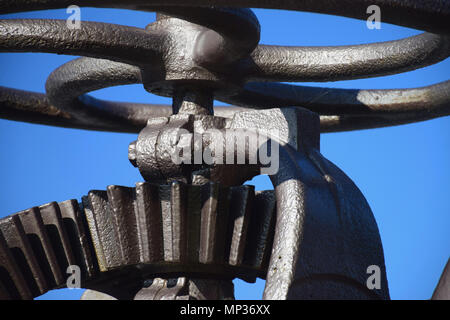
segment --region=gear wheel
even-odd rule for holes
[[[53,289],[66,287],[67,266],[74,265],[80,266],[82,287],[107,293],[118,298],[124,298],[124,292],[129,292],[128,299],[141,288],[143,280],[160,276],[192,276],[198,278],[211,278],[232,279],[237,277],[252,283],[258,277],[265,278],[271,252],[275,221],[275,197],[272,191],[255,192],[253,186],[224,187],[217,183],[209,183],[202,185],[190,185],[175,181],[166,185],[147,183],[137,183],[135,188],[111,185],[104,191],[91,190],[79,205],[75,199],[58,203],[54,202],[19,212],[0,220],[0,299],[31,299]]]

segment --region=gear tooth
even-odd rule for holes
[[[67,268],[70,265],[76,264],[71,247],[63,222],[59,206],[56,202],[52,202],[39,207],[40,217],[44,226],[48,239],[53,250],[55,261],[59,267],[59,271],[62,277],[66,274]],[[63,283],[65,279],[62,279],[56,283],[59,285]]]
[[[159,194],[159,186],[154,184],[146,183],[138,183],[136,186],[136,199],[138,227],[139,240],[141,251],[140,261],[143,263],[151,263],[160,262],[164,260],[163,249],[162,216],[161,215],[161,204]]]
[[[187,209],[185,205],[187,198],[187,187],[183,182],[175,181],[170,184],[170,199],[171,207],[169,211],[164,214],[163,221],[170,221],[171,235],[171,257],[165,261],[182,262],[186,261],[187,255],[187,227],[186,229],[187,221]],[[164,247],[164,251],[166,252],[166,247]]]
[[[199,250],[199,262],[207,264],[216,263],[220,264],[224,263],[225,242],[226,232],[226,226],[228,215],[228,211],[226,207],[229,203],[228,199],[230,195],[229,188],[221,188],[219,184],[215,183],[209,183],[202,186],[202,200],[201,223],[200,241]]]
[[[13,256],[3,235],[2,231],[0,231],[0,300],[11,299],[20,299],[29,300],[33,299],[33,294],[30,287],[28,286],[27,281],[22,272],[21,273],[18,265]]]
[[[61,267],[58,262],[50,240],[43,222],[39,208],[34,207],[23,212],[19,217],[33,252],[42,271],[44,275],[49,289],[61,285],[64,281],[61,271]]]
[[[94,247],[99,265],[100,271],[107,271],[119,266],[123,265],[123,256],[121,250],[117,250],[116,246],[120,243],[118,235],[116,231],[115,224],[108,202],[107,192],[95,190],[89,192],[88,197],[83,199],[83,204],[85,208],[85,213],[87,218],[88,224],[94,243]]]
[[[231,235],[229,250],[228,263],[233,266],[241,266],[243,261],[244,252],[246,243],[247,231],[251,213],[251,206],[254,196],[254,186],[243,185],[245,186],[232,187],[231,190],[230,219],[229,230],[229,238]]]
[[[229,243],[227,242],[228,230],[227,229],[230,217],[230,210],[232,193],[230,187],[225,187],[219,184],[218,185],[218,192],[217,196],[218,198],[216,211],[217,211],[216,231],[215,242],[216,242],[215,247],[214,260],[221,264],[228,263],[229,251]]]
[[[136,183],[136,187],[135,192],[136,200],[135,204],[136,208],[137,232],[139,248],[140,255],[139,256],[139,260],[142,264],[150,260],[149,232],[148,232],[150,225],[146,210],[146,183],[140,182]]]
[[[133,188],[112,185],[107,187],[108,202],[112,219],[119,242],[117,244],[120,248],[122,259],[122,265],[127,265],[139,263],[140,259],[140,252],[138,249],[139,245],[136,210],[135,209],[135,196]]]
[[[20,220],[19,216],[25,213],[24,211],[18,213],[3,219],[0,222],[0,228],[6,240],[8,246],[20,271],[25,279],[25,281],[29,286],[33,298],[45,293],[49,289],[43,273],[40,267],[36,257],[33,252],[31,246],[25,233],[24,228]]]
[[[99,271],[106,271],[107,264],[104,252],[101,243],[102,236],[101,238],[100,233],[98,230],[94,212],[90,202],[90,195],[82,197],[82,205],[86,219],[87,225],[87,229],[91,235],[92,241],[97,262],[99,267]]]
[[[184,206],[186,213],[186,217],[184,225],[184,231],[186,234],[187,248],[186,252],[187,256],[186,258],[189,263],[199,263],[199,247],[200,243],[201,223],[202,197],[201,186],[197,185],[186,185],[186,198],[187,202]]]
[[[63,285],[65,280],[65,273],[69,264],[78,265],[88,277],[93,275],[92,255],[85,252],[80,254],[79,249],[86,248],[88,239],[84,233],[84,228],[76,200],[71,200],[60,204],[54,202],[26,210],[1,220],[2,237],[0,242],[2,262],[0,266],[6,269],[7,274],[1,276],[0,282],[12,292],[12,296],[16,298],[31,299],[46,292],[46,291]],[[76,259],[81,256],[85,257]]]
[[[172,227],[171,222],[172,224],[171,203],[171,185],[159,185],[159,194],[161,210],[162,233],[163,239],[163,255],[164,261],[173,261],[172,236],[173,230],[172,232]]]
[[[201,222],[200,238],[199,253],[199,263],[214,263],[214,252],[215,240],[217,224],[217,216],[218,186],[212,183],[208,183],[202,186],[202,197]]]
[[[61,230],[66,233],[68,245],[73,255],[68,254],[68,260],[71,265],[78,265],[86,277],[85,278],[93,277],[98,271],[98,266],[94,257],[94,253],[92,245],[92,241],[89,233],[88,232],[87,221],[83,215],[78,203],[75,199],[58,203],[63,223],[63,227]],[[66,247],[65,240],[64,242],[64,247]]]
[[[265,191],[257,192],[256,191],[254,203],[252,210],[252,217],[248,226],[247,241],[244,258],[244,264],[253,268],[260,269],[267,269],[270,257],[274,231],[276,207],[274,191],[270,190]]]

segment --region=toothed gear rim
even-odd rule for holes
[[[272,247],[275,219],[275,197],[272,191],[255,192],[253,186],[224,187],[216,183],[209,183],[202,185],[189,185],[179,182],[162,185],[147,183],[136,183],[136,188],[111,185],[104,191],[90,191],[80,205],[75,199],[58,203],[54,202],[19,212],[0,220],[0,299],[31,299],[53,289],[65,287],[68,276],[66,270],[69,265],[79,265],[81,272],[82,287],[104,292],[119,298],[132,298],[132,294],[141,288],[144,280],[160,276],[194,276],[198,278],[213,278],[232,279],[237,277],[252,283],[258,277],[265,277]]]

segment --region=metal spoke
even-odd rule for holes
[[[251,60],[245,67],[248,81],[313,82],[322,82],[365,78],[389,75],[413,70],[434,64],[447,58],[450,54],[450,37],[426,33],[419,35],[395,41],[349,46],[323,47],[292,47],[259,45],[251,55]]]
[[[102,100],[85,95],[79,103],[82,109],[88,110],[93,109],[107,109],[110,113],[115,110],[109,119],[89,114],[82,117],[74,117],[70,113],[63,111],[51,104],[45,94],[8,88],[0,86],[0,118],[4,119],[48,125],[61,127],[103,131],[126,132],[137,133],[144,128],[148,120],[155,117],[166,117],[172,115],[172,106],[168,105],[115,102]],[[249,109],[237,107],[223,107],[219,106],[214,108],[214,113],[218,116],[230,118],[237,112],[248,111]]]
[[[2,87],[0,87],[0,118],[55,126],[93,130],[123,132],[139,132],[145,125],[148,119],[152,117],[171,115],[171,106],[130,103],[125,103],[99,100],[92,97],[88,97],[76,104],[82,109],[89,110],[92,112],[85,112],[82,116],[78,113],[76,118],[71,114],[58,108],[51,104],[45,94]],[[91,111],[102,108],[108,108],[107,116]]]
[[[322,115],[326,115],[331,117],[321,117],[321,127],[323,132],[351,130],[367,128],[372,128],[421,121],[443,116],[450,115],[450,80],[433,85],[419,88],[407,89],[363,90],[325,88],[266,83],[248,83],[243,91],[233,97],[218,97],[222,101],[244,107],[265,109],[279,107],[297,106],[307,108]]]
[[[121,114],[124,119],[132,119],[131,115],[126,112],[129,108],[123,110],[119,108],[109,109],[111,104],[99,103],[98,99],[94,104],[92,97],[84,96],[80,100],[77,98],[88,92],[112,86],[132,84],[141,82],[140,69],[131,65],[103,59],[85,58],[79,58],[63,65],[51,73],[46,82],[46,90],[49,101],[58,108],[67,112],[77,118],[88,118],[93,115],[95,118],[108,117],[108,115]]]

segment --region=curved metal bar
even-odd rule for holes
[[[87,96],[81,97],[88,92],[112,86],[141,83],[140,68],[131,65],[103,59],[87,58],[80,58],[71,61],[61,66],[52,72],[49,76],[46,83],[46,90],[49,101],[58,108],[69,113],[76,118],[85,118],[95,117],[102,113],[106,116],[110,114],[120,114],[126,110],[120,109],[109,109],[112,104],[97,103],[92,103],[92,98]],[[131,119],[130,114],[125,117]]]
[[[312,12],[336,15],[364,20],[368,17],[366,11],[369,5],[377,5],[381,8],[383,22],[389,23],[440,34],[450,34],[450,3],[446,1],[408,0],[342,0],[338,1],[320,0],[305,0],[301,1],[283,0],[160,0],[130,0],[126,1],[118,0],[79,0],[76,5],[83,6],[108,7],[143,10],[154,10],[154,6],[202,6],[207,7],[214,6],[254,8],[267,8],[292,10]],[[0,13],[10,13],[14,12],[63,8],[72,4],[72,0],[0,0]]]
[[[322,115],[321,120],[322,132],[331,132],[388,126],[425,120],[450,114],[450,81],[426,87],[413,89],[387,90],[360,90],[338,89],[306,87],[281,84],[249,83],[244,91],[237,96],[229,97],[217,97],[222,101],[252,108],[265,108],[293,106],[300,106],[305,107]],[[90,91],[114,85],[136,83],[140,83],[140,75],[139,68],[125,64],[100,59],[86,58],[81,58],[72,61],[60,67],[49,76],[46,87],[49,99],[58,109],[66,111],[85,120],[94,118],[96,123],[105,118],[122,118],[133,123],[131,131],[136,132],[145,125],[146,117],[164,116],[169,115],[171,111],[155,109],[155,114],[143,106],[137,108],[135,104],[114,103],[101,101],[84,95],[80,100],[76,99]],[[118,124],[113,129],[120,131]],[[103,110],[105,115],[99,115]]]
[[[148,119],[152,117],[166,116],[171,114],[171,107],[162,105],[152,105],[103,101],[90,97],[83,102],[80,102],[84,109],[109,108],[108,117],[91,112],[82,116],[75,117],[71,114],[62,110],[51,104],[45,94],[2,87],[0,87],[0,118],[19,121],[63,127],[104,131],[127,132],[137,133],[145,126]]]
[[[65,21],[57,20],[24,19],[26,20],[10,20],[0,21],[0,33],[5,38],[0,40],[0,50],[25,51],[39,51],[59,53],[68,53],[105,58],[136,64],[148,64],[150,59],[160,56],[166,41],[158,37],[151,28],[146,31],[141,29],[110,24],[89,22],[83,22],[80,30],[71,30],[65,27]],[[154,9],[186,20],[203,26],[222,34],[226,42],[228,50],[224,56],[231,56],[237,60],[251,53],[259,42],[260,26],[257,18],[250,9],[222,8],[162,7],[154,7]],[[211,35],[203,35],[205,47],[211,46],[210,42],[220,40]],[[107,55],[104,50],[98,51],[99,43],[108,44],[107,49],[114,49],[113,55]],[[124,51],[128,52],[130,56],[126,55]],[[157,52],[148,52],[149,49]]]
[[[172,107],[168,105],[160,105],[116,102],[100,100],[89,96],[84,96],[81,103],[83,109],[105,109],[117,111],[114,115],[107,118],[96,116],[94,112],[82,118],[73,117],[70,113],[63,111],[51,104],[45,94],[8,88],[0,86],[0,118],[4,119],[62,127],[102,131],[126,132],[131,133],[138,133],[143,129],[150,118],[159,117],[169,117],[172,113]],[[222,117],[231,118],[236,112],[247,111],[250,109],[234,107],[214,107],[215,114]]]
[[[217,97],[219,100],[245,107],[264,109],[276,107],[297,106],[307,108],[322,115],[357,114],[393,113],[398,112],[427,111],[442,115],[447,115],[450,107],[450,80],[424,87],[405,89],[343,89],[302,86],[274,83],[250,83],[246,85],[243,91],[236,95],[228,98],[224,96]]]
[[[292,47],[258,46],[252,54],[252,59],[242,68],[248,80],[265,81],[332,81],[379,76],[412,70],[432,64],[447,58],[450,54],[450,44],[449,37],[443,37],[431,34],[424,34],[402,40],[355,46],[323,47]],[[0,51],[14,51],[49,52],[92,56],[141,65],[159,61],[164,41],[157,35],[137,28],[84,21],[80,30],[67,29],[63,20],[33,20],[0,20]],[[214,15],[210,12],[209,17],[226,18],[235,17],[237,27],[250,31],[241,33],[246,35],[237,43],[238,47],[233,54],[227,53],[238,58],[255,47],[259,39],[259,25],[253,25],[254,20],[243,18],[231,12],[214,11]],[[188,11],[185,16],[192,14],[192,20],[197,21],[195,14]],[[244,21],[254,27],[243,28]],[[199,21],[207,25],[209,21]],[[235,43],[233,38],[229,43]]]
[[[320,116],[321,132],[324,133],[338,132],[358,130],[379,128],[414,123],[433,119],[440,117],[432,114],[420,113],[401,113],[401,114],[377,116],[346,115],[324,116]]]
[[[340,170],[320,154],[319,116],[302,108],[287,108],[237,113],[230,123],[230,129],[244,129],[247,135],[264,136],[271,140],[266,142],[272,157],[269,175],[275,189],[277,211],[275,232],[263,299],[270,299],[385,299],[389,298],[382,245],[375,219],[365,198],[355,184]],[[373,263],[380,267],[381,287],[376,290],[367,289],[367,267]],[[270,167],[257,162],[259,167]],[[245,158],[251,153],[245,151]]]
[[[280,168],[279,173],[270,177],[275,188],[277,203],[277,215],[275,237],[263,296],[265,300],[305,299],[389,299],[382,246],[377,226],[371,210],[361,192],[348,177],[333,164],[321,155],[317,148],[299,152],[287,144],[280,148]],[[382,289],[375,293],[365,287],[367,261],[376,261],[382,269]],[[358,220],[358,230],[351,227]]]
[[[426,33],[400,40],[351,46],[319,47],[295,47],[259,45],[251,55],[251,59],[245,67],[248,81],[313,82],[323,82],[374,77],[388,75],[413,70],[433,64],[445,59],[450,55],[450,37]]]
[[[152,105],[112,102],[96,99],[86,94],[91,91],[113,86],[142,83],[141,72],[138,67],[108,60],[83,57],[68,62],[52,72],[47,79],[46,86],[47,98],[56,108],[69,114],[73,117],[97,122],[105,117],[123,119],[127,123],[132,124],[133,132],[137,132],[144,127],[148,119],[156,117],[168,116],[172,114],[171,106]],[[234,113],[249,110],[241,107],[214,107],[216,116],[232,117]]]
[[[161,37],[156,34],[137,28],[111,24],[92,22],[83,22],[79,29],[72,30],[67,28],[65,20],[15,19],[0,20],[0,52],[43,52],[76,55],[92,56],[135,64],[148,64],[159,60],[163,50]]]
[[[99,100],[88,96],[83,99],[83,108],[110,108],[114,110],[123,110],[119,113],[127,115],[124,119],[118,118],[114,124],[111,120],[107,121],[102,117],[75,118],[70,114],[57,108],[49,102],[45,94],[8,88],[0,87],[0,118],[17,121],[71,128],[106,131],[137,133],[144,128],[148,119],[155,117],[166,117],[172,115],[172,107],[168,105],[157,105],[115,102]],[[394,113],[390,115],[371,116],[367,115],[320,115],[321,132],[334,132],[375,128],[397,125],[432,119],[436,117],[434,114],[418,113]],[[232,119],[234,113],[251,110],[241,107],[214,107],[215,115]]]
[[[428,91],[383,90],[367,91],[367,96],[363,96],[366,91],[326,89],[314,88],[307,89],[300,87],[282,85],[248,84],[243,92],[233,97],[221,97],[222,101],[258,108],[300,105],[322,114],[335,116],[323,118],[324,130],[328,131],[341,130],[340,128],[350,128],[353,122],[358,129],[367,125],[371,127],[389,125],[427,119],[448,114],[448,86],[443,90],[437,90],[437,96],[428,96]],[[104,56],[100,51],[106,51],[107,58],[136,64],[133,50],[129,50],[133,45],[133,39],[118,37],[120,50],[105,50],[96,45],[95,41],[89,42],[91,37],[99,37],[95,33],[110,25],[87,22],[90,31],[79,39],[71,41],[60,26],[65,21],[15,20],[5,20],[0,22],[3,39],[0,43],[5,48],[17,51],[34,51],[80,53],[87,54],[82,50],[88,50],[87,55]],[[412,62],[416,63],[415,67],[421,66],[438,61],[448,54],[448,38],[428,34],[424,34],[404,40],[404,46],[414,47],[414,49],[395,55],[398,46],[392,44],[390,58],[394,58],[395,62],[381,68],[375,67],[370,68],[358,66],[339,68],[335,73],[327,71],[332,77],[344,77],[359,73],[364,74],[369,68],[369,74],[378,75],[401,70],[410,70]],[[135,117],[130,115],[131,110],[123,109],[114,110],[110,115],[105,108],[106,104],[85,96],[79,100],[75,99],[79,92],[75,91],[65,96],[55,94],[58,90],[51,89],[48,96],[61,109],[70,111],[72,115],[77,115],[85,121],[90,118],[105,117],[110,120],[123,117],[129,120]],[[38,0],[30,5],[35,9],[47,8],[45,6],[60,6],[64,1],[47,1],[43,3]],[[136,39],[143,35],[148,36],[147,32],[140,29],[118,26],[114,26],[120,36],[122,31],[128,35],[131,28],[137,32]],[[136,9],[151,9],[147,0],[144,4],[133,1],[124,6]],[[13,10],[14,6],[22,1],[13,2],[0,0],[0,4],[4,5],[5,10]],[[177,1],[165,2],[167,11],[181,12],[181,9],[175,6],[171,9],[169,5],[178,5]],[[322,70],[320,66],[311,73],[319,78],[327,73],[326,67]],[[135,46],[135,53],[143,63],[149,63],[148,59],[142,59],[143,53]],[[349,47],[356,51],[368,46],[374,48],[384,44],[371,44],[373,45]],[[252,24],[252,18],[243,11],[244,20]],[[269,47],[261,47],[254,52],[256,56]],[[328,48],[340,52],[348,47]],[[447,15],[447,9],[444,5],[440,14]],[[80,4],[95,4],[97,1],[87,1]],[[55,34],[60,42],[52,44]],[[223,9],[221,14],[234,14]],[[424,104],[428,106],[426,112],[421,108]],[[296,56],[299,52],[293,51],[289,55]],[[380,59],[387,61],[387,57],[382,54]],[[213,23],[206,18],[202,23]],[[403,94],[408,94],[408,99],[401,98]],[[111,0],[112,6],[123,6],[115,3]],[[96,88],[87,86],[87,92]],[[71,98],[76,105],[69,106]],[[86,110],[87,104],[91,106],[91,111]],[[45,34],[51,30],[51,37]],[[22,3],[26,8],[30,3]],[[267,89],[273,90],[269,96]],[[94,112],[92,114],[83,114],[83,112]],[[423,52],[428,46],[427,55]],[[157,46],[155,52],[162,49]],[[100,6],[106,6],[104,1]],[[363,117],[358,114],[368,114]],[[159,1],[151,4],[158,5]],[[145,48],[152,52],[152,48]],[[373,56],[377,58],[377,51]],[[83,99],[89,103],[83,103]]]
[[[298,106],[307,108],[322,115],[321,120],[322,132],[328,132],[381,127],[426,120],[438,117],[450,115],[450,80],[435,85],[411,89],[358,90],[348,89],[339,89],[299,86],[283,84],[263,83],[249,83],[240,94],[230,97],[217,97],[218,100],[244,107],[265,109],[276,107]]]
[[[81,125],[78,121],[71,119],[71,115],[61,111],[57,108],[51,105],[44,94],[26,91],[3,87],[0,87],[0,117],[5,119],[52,125],[53,124],[62,126],[69,125],[78,126],[76,125]]]
[[[233,8],[205,8],[191,7],[169,6],[160,6],[154,7],[146,5],[143,9],[153,11],[159,11],[203,26],[216,31],[229,39],[229,43],[232,43],[236,47],[233,53],[238,53],[242,57],[247,55],[252,52],[259,42],[260,30],[260,26],[257,18],[251,10],[246,8],[239,9]],[[28,26],[33,28],[33,31],[37,32],[36,36],[42,33],[42,28],[46,29],[51,28],[50,20],[34,20],[40,23],[38,25]],[[111,34],[118,31],[121,33],[123,28],[135,29],[135,33],[139,32],[147,35],[140,29],[121,26],[111,25],[112,30],[110,30]],[[89,22],[82,23],[97,29],[109,28],[105,24],[101,24]],[[20,20],[21,32],[27,34],[32,33],[24,30],[27,26],[23,27],[24,20]],[[6,26],[1,26],[4,30],[0,29],[5,33],[9,31]],[[100,32],[100,36],[105,32],[102,30],[95,30]],[[61,22],[53,22],[53,24],[58,23],[61,28]],[[52,36],[55,31],[49,29]],[[20,49],[23,43],[17,43]],[[134,38],[132,33],[130,33],[131,38]],[[71,32],[66,28],[65,32]],[[60,33],[65,29],[62,27]],[[119,39],[123,37],[119,34]]]

